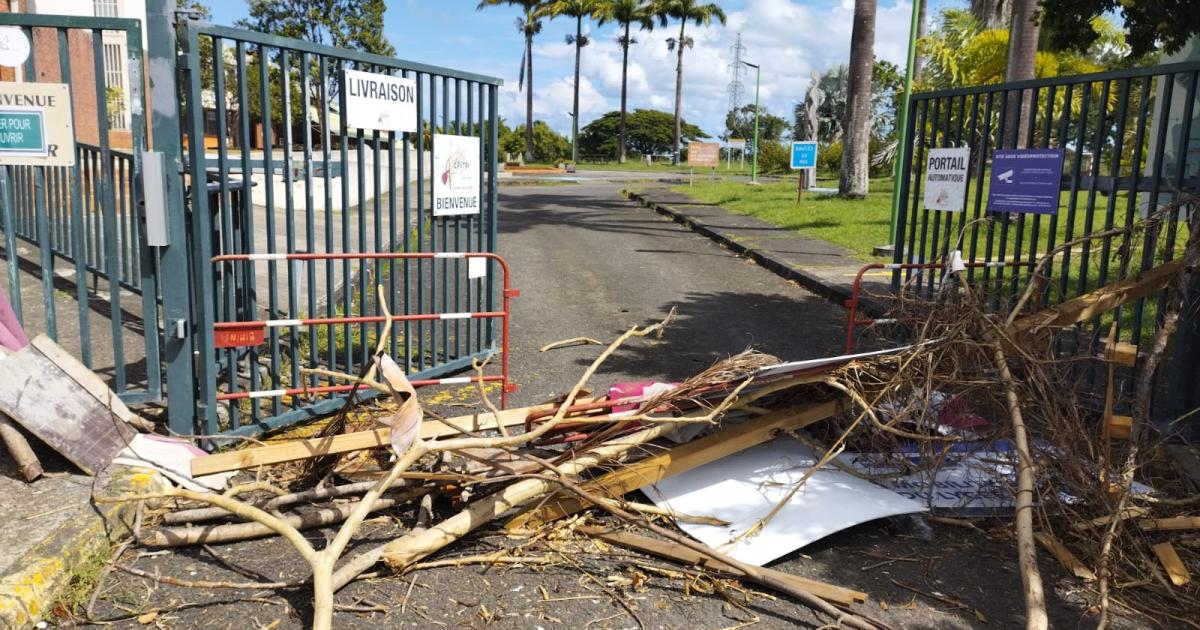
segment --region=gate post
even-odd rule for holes
[[[187,251],[188,236],[185,217],[181,144],[181,131],[176,68],[175,0],[146,0],[148,54],[147,58],[152,130],[152,149],[162,153],[165,165],[165,191],[168,244],[161,249],[161,283],[163,295],[164,360],[167,366],[167,394],[169,428],[174,434],[193,435],[196,395],[193,368],[192,337],[189,294],[190,280]]]

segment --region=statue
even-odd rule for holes
[[[811,82],[805,96],[806,120],[806,127],[805,131],[807,140],[817,140],[819,128],[819,110],[825,99],[825,92],[819,88],[820,78],[819,73],[814,70],[811,75]]]

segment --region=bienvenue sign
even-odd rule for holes
[[[433,139],[432,159],[434,165],[432,199],[434,216],[472,215],[480,213],[481,203],[480,172],[480,141],[478,137],[441,134],[434,134]]]

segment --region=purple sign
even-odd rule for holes
[[[994,151],[992,158],[988,211],[1003,213],[1057,214],[1060,203],[1060,190],[1064,153],[1063,149],[1009,149]]]

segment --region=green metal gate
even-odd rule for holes
[[[198,433],[211,436],[253,434],[337,409],[342,397],[326,395],[331,381],[313,369],[357,374],[368,361],[383,329],[375,287],[382,284],[390,311],[409,319],[397,321],[384,345],[413,379],[425,379],[470,367],[472,361],[497,353],[499,336],[494,315],[503,296],[496,291],[507,269],[482,255],[484,277],[466,254],[496,251],[497,79],[249,31],[184,21],[180,62],[180,100],[185,113],[183,144],[187,147],[188,231]],[[365,131],[348,126],[342,75],[347,69],[414,79],[416,83],[417,132]],[[436,218],[430,212],[432,165],[427,154],[434,133],[479,137],[481,206],[479,214]]]
[[[142,195],[142,151],[147,147],[141,22],[129,19],[0,13],[0,25],[19,28],[31,45],[29,58],[13,72],[12,83],[67,84],[73,107],[75,165],[69,166],[0,166],[0,260],[7,291],[23,327],[31,335],[44,332],[80,358],[83,363],[105,378],[123,400],[130,403],[159,402],[163,393],[158,271],[161,251],[145,244],[145,212]]]
[[[1200,190],[1200,161],[1193,153],[1200,149],[1200,113],[1196,96],[1200,63],[1176,64],[916,94],[910,99],[909,146],[904,147],[900,193],[902,200],[894,263],[944,262],[952,251],[961,250],[965,261],[1005,263],[967,269],[969,280],[997,310],[1011,308],[1038,260],[1064,242],[1131,224],[1164,205],[1187,200]],[[1042,306],[1053,305],[1177,257],[1187,237],[1186,212],[1198,210],[1190,205],[1180,210],[1180,220],[1166,220],[1157,231],[1096,239],[1065,250],[1042,272],[1049,278],[1039,296]],[[1061,204],[1056,215],[988,213],[986,190],[993,150],[1019,147],[1064,149]],[[922,199],[926,157],[930,148],[971,147],[966,212],[925,210]],[[1093,354],[1115,320],[1121,340],[1144,345],[1156,330],[1159,299],[1151,296],[1075,328],[1073,335],[1063,335],[1064,352]],[[1191,343],[1180,345],[1171,372],[1175,400],[1194,400],[1200,349]],[[932,292],[941,280],[940,274],[906,270],[894,271],[893,288],[905,285]],[[1030,105],[1024,120],[1019,112],[1022,98]],[[1184,323],[1184,333],[1195,327],[1196,317]]]

